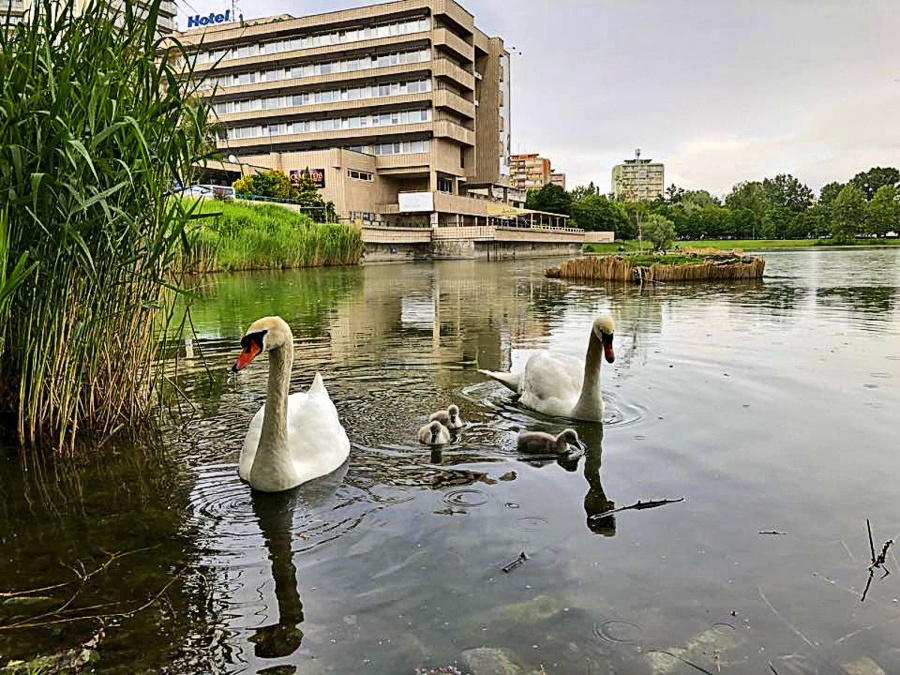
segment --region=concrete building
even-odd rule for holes
[[[18,24],[28,15],[32,8],[41,5],[33,0],[0,0],[0,24],[4,21],[8,14],[8,19],[11,24]],[[171,34],[175,29],[175,18],[177,11],[174,0],[161,0],[159,15],[157,23],[158,31],[161,34]],[[62,2],[72,2],[77,13],[86,5],[86,0],[58,0]],[[138,12],[146,12],[140,5],[143,4],[139,0],[135,3]],[[122,0],[112,0],[112,5],[122,5]]]
[[[550,183],[558,186],[566,190],[566,174],[559,172],[552,172],[550,176]]]
[[[526,190],[540,189],[550,181],[551,173],[551,161],[533,152],[528,154],[515,154],[510,156],[510,185],[519,189]]]
[[[196,71],[206,76],[206,92],[215,86],[215,110],[222,129],[217,145],[224,156],[238,159],[218,166],[231,181],[249,168],[270,167],[298,177],[306,167],[317,177],[323,199],[333,202],[341,219],[395,227],[485,226],[534,221],[508,183],[510,135],[510,61],[501,38],[488,36],[475,26],[474,17],[453,0],[401,0],[298,18],[287,15],[235,22],[213,23],[177,34],[179,39],[196,53]]]
[[[634,159],[626,160],[621,164],[614,166],[612,172],[612,190],[616,198],[622,198],[637,201],[651,201],[664,193],[665,186],[664,171],[664,165],[658,162],[654,162],[650,159],[640,159],[640,149],[636,149]]]

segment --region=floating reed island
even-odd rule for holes
[[[576,280],[589,280],[635,282],[656,282],[746,280],[762,278],[765,266],[764,258],[744,255],[741,251],[713,251],[690,250],[674,254],[584,256],[567,260],[560,265],[548,268],[545,272],[546,277]]]

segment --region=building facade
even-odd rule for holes
[[[551,161],[534,153],[529,154],[515,154],[510,156],[510,185],[523,190],[540,189],[550,181],[551,173]]]
[[[566,174],[559,172],[552,172],[550,176],[550,183],[558,186],[565,190],[566,188]]]
[[[635,158],[626,160],[621,164],[614,166],[612,172],[612,190],[615,197],[633,201],[651,201],[664,194],[665,187],[664,168],[663,163],[654,162],[650,159],[641,159],[639,148],[635,154]]]
[[[7,17],[10,24],[16,24],[22,22],[33,8],[41,5],[33,0],[0,0],[0,24]],[[157,23],[158,33],[163,35],[172,33],[175,29],[175,18],[177,11],[174,0],[161,0]],[[144,3],[139,0],[134,0],[133,5],[137,14],[145,14]],[[87,0],[60,0],[73,2],[77,13],[85,6]],[[122,0],[110,0],[113,7],[121,7],[123,4]]]
[[[510,138],[509,57],[501,38],[488,36],[475,26],[474,17],[453,0],[403,0],[302,17],[286,15],[234,22],[214,23],[177,34],[179,39],[195,53],[196,72],[204,76],[203,90],[214,96],[214,107],[220,128],[218,149],[235,160],[221,165],[234,178],[250,168],[269,167],[297,178],[307,167],[318,179],[323,198],[334,203],[340,217],[354,221],[402,225],[483,224],[485,198],[496,193],[492,186],[507,186]],[[469,186],[478,186],[483,194],[469,194]]]

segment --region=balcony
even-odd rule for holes
[[[377,51],[384,53],[410,50],[420,47],[427,46],[430,36],[428,32],[423,31],[403,35],[378,38],[347,43],[264,54],[240,58],[233,58],[196,64],[195,72],[203,73],[213,69],[218,73],[223,74],[234,71],[245,71],[252,66],[259,66],[267,69],[280,66],[291,65],[301,62],[307,63],[312,61],[321,62],[337,61],[349,58],[348,54],[355,53],[362,54]]]
[[[281,118],[288,118],[293,120],[311,117],[334,117],[336,113],[364,113],[370,108],[388,109],[402,107],[423,107],[418,105],[431,99],[431,92],[384,97],[330,102],[278,108],[262,109],[236,113],[222,113],[218,115],[218,120],[223,123],[234,123],[257,120],[264,121],[276,121]]]
[[[433,11],[435,15],[450,21],[461,29],[469,34],[474,33],[474,17],[453,0],[434,0]]]
[[[450,138],[464,145],[475,146],[475,132],[448,120],[439,120],[434,122],[434,133],[435,137],[443,137]]]
[[[269,82],[258,82],[250,84],[218,87],[216,91],[216,100],[227,100],[237,98],[246,98],[248,93],[258,97],[320,88],[325,85],[339,86],[349,86],[354,83],[371,83],[374,79],[402,75],[413,77],[427,72],[430,67],[428,61],[419,63],[401,64],[391,66],[323,75],[295,79],[291,78]],[[210,87],[206,92],[212,92]]]
[[[228,149],[235,149],[257,147],[278,147],[286,145],[297,146],[309,143],[338,142],[343,146],[355,140],[359,145],[371,142],[385,142],[386,138],[405,134],[410,135],[415,134],[421,137],[432,130],[432,122],[424,122],[417,124],[408,124],[323,131],[292,134],[282,134],[273,136],[265,135],[251,138],[235,139],[228,139]]]
[[[445,28],[439,28],[434,30],[433,35],[433,44],[434,46],[453,53],[468,63],[474,62],[474,47]]]
[[[475,78],[474,74],[463,69],[450,60],[445,58],[437,58],[432,63],[432,70],[435,77],[442,77],[450,79],[460,85],[467,90],[474,91],[475,85]]]
[[[443,89],[439,89],[434,92],[434,106],[440,108],[447,108],[469,119],[475,119],[475,108],[476,104],[461,97],[450,90]]]

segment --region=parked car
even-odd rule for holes
[[[196,184],[191,186],[186,187],[176,190],[175,193],[183,196],[204,197],[226,199],[235,197],[235,191],[233,187],[207,184]]]

